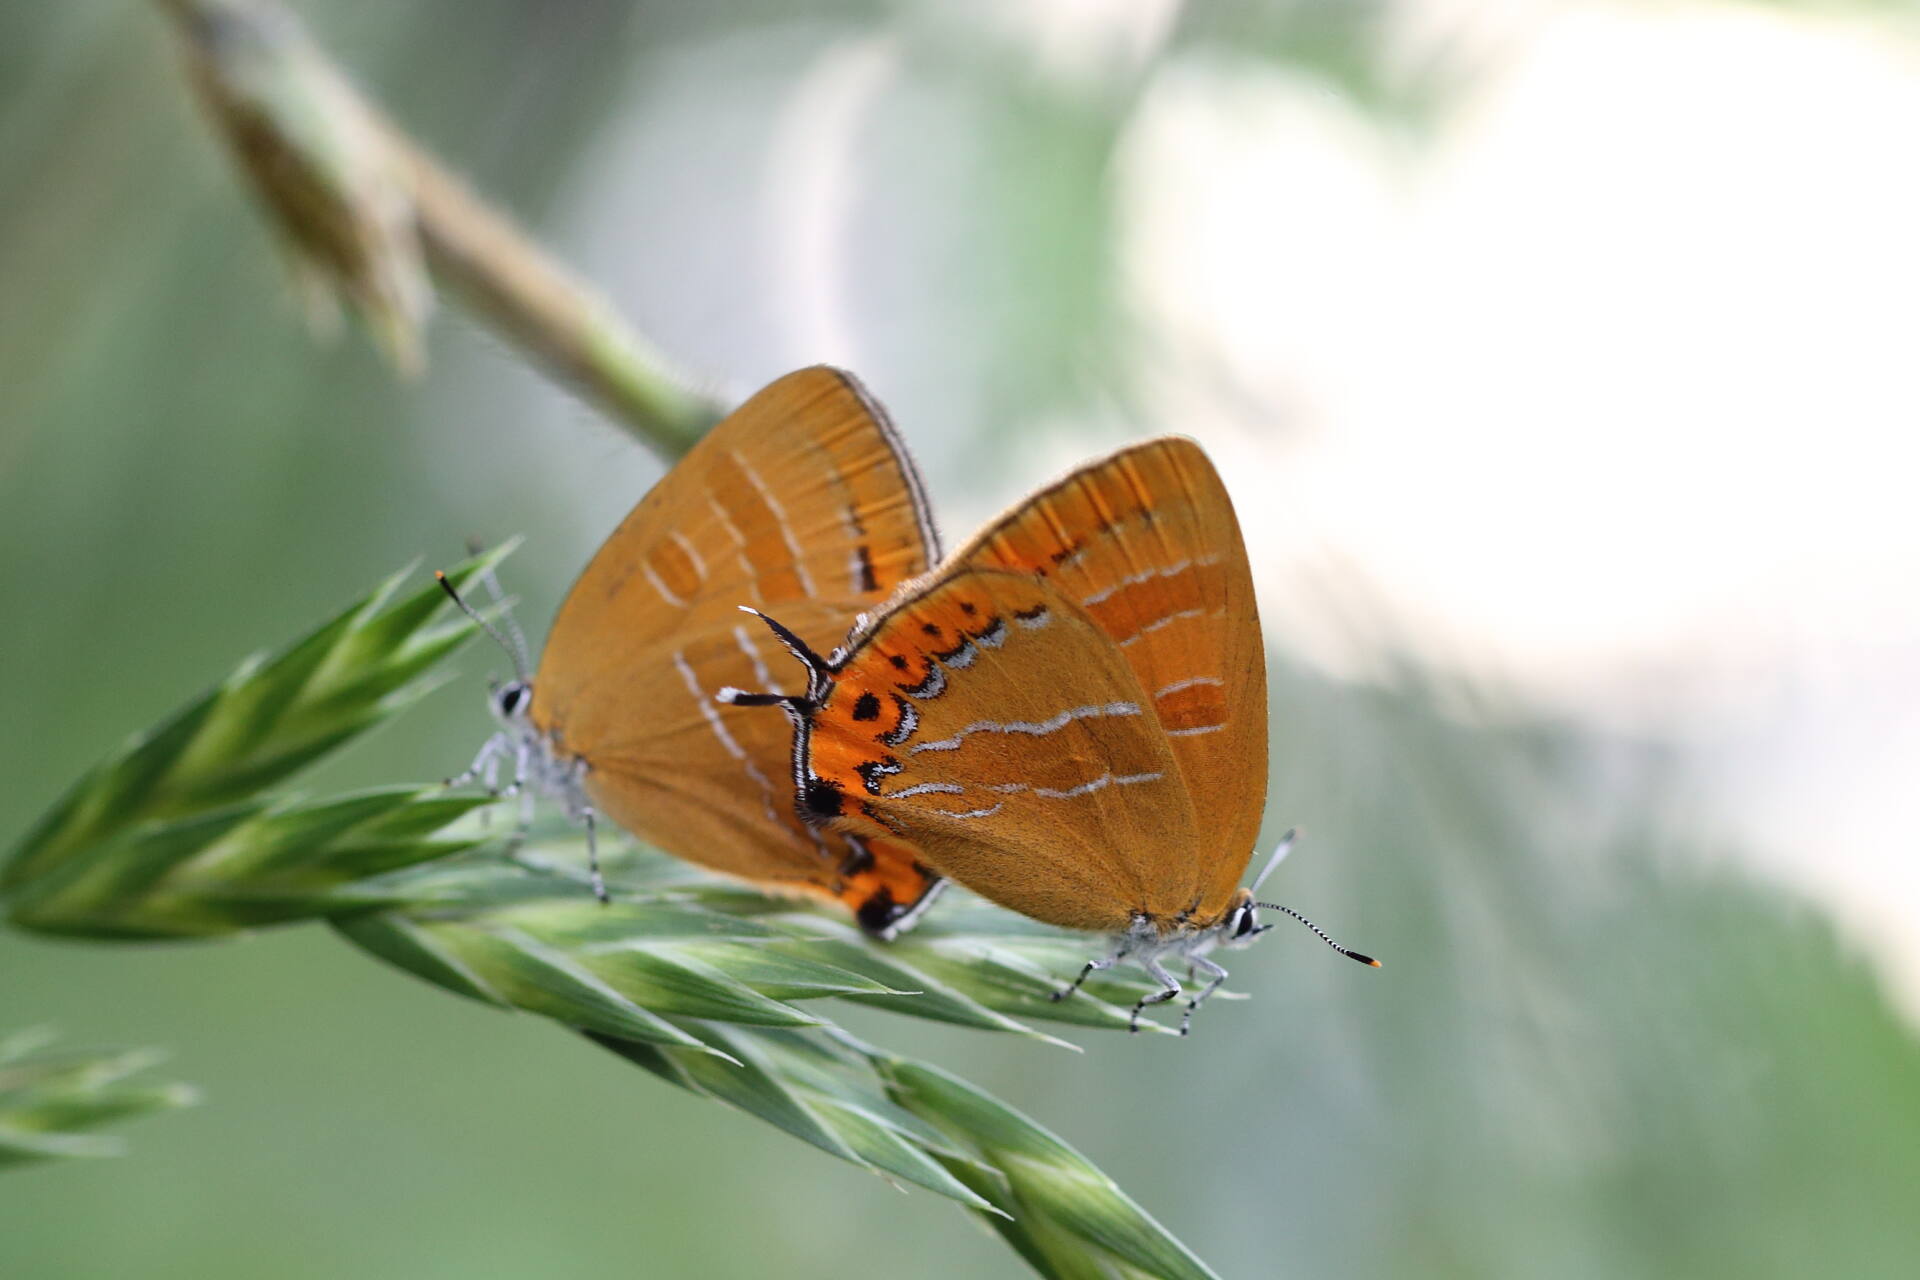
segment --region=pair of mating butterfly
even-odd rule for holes
[[[1160,984],[1133,1012],[1182,994],[1165,961],[1185,961],[1199,989],[1186,1016],[1227,976],[1207,953],[1263,934],[1256,907],[1295,913],[1252,896],[1289,846],[1284,843],[1251,889],[1237,887],[1259,829],[1267,778],[1265,667],[1250,572],[1229,496],[1204,452],[1186,438],[1155,439],[1086,466],[1016,506],[944,561],[919,477],[883,412],[851,375],[818,366],[778,379],[717,426],[631,512],[590,563],[560,609],[535,678],[523,669],[491,696],[501,726],[462,779],[491,778],[510,760],[514,784],[555,797],[592,833],[599,814],[675,855],[765,887],[833,897],[883,940],[912,924],[948,878],[1046,924],[1110,934],[1114,944],[1055,997],[1069,995],[1092,973],[1131,958]],[[804,692],[774,693],[782,649],[803,666]]]

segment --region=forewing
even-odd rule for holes
[[[803,732],[799,754],[802,803],[825,830],[876,837],[896,836],[919,848],[928,864],[995,901],[1044,922],[1081,929],[1122,930],[1140,913],[1167,922],[1196,907],[1202,890],[1190,854],[1199,835],[1179,767],[1131,667],[1087,613],[1038,577],[1001,571],[959,569],[910,592],[854,644]]]

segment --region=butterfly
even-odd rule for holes
[[[1011,509],[933,571],[905,584],[825,658],[786,621],[753,607],[808,676],[804,694],[723,690],[720,700],[734,706],[780,706],[790,717],[797,809],[818,830],[865,840],[906,840],[932,868],[995,902],[1048,924],[1111,935],[1114,944],[1055,997],[1069,996],[1093,973],[1132,960],[1161,986],[1134,1006],[1134,1030],[1144,1009],[1184,994],[1165,964],[1184,961],[1201,988],[1189,999],[1180,1029],[1228,975],[1209,953],[1246,944],[1265,932],[1258,909],[1289,913],[1354,960],[1378,962],[1340,946],[1289,908],[1254,901],[1254,891],[1292,844],[1286,840],[1251,889],[1240,887],[1261,824],[1268,771],[1265,660],[1247,555],[1226,487],[1198,444],[1171,436],[1140,444],[1083,467]]]
[[[587,828],[593,891],[606,900],[594,840],[602,816],[674,855],[769,889],[833,898],[848,907],[867,930],[885,938],[910,925],[943,883],[910,846],[886,832],[825,831],[800,820],[790,799],[788,734],[777,718],[727,709],[713,695],[727,684],[770,681],[769,660],[779,653],[735,608],[742,600],[781,612],[795,634],[824,642],[845,632],[851,620],[938,559],[938,540],[918,474],[884,412],[850,373],[815,366],[779,378],[711,430],[631,511],[588,564],[556,615],[537,673],[529,674],[524,648],[488,629],[515,660],[516,678],[492,689],[489,706],[499,728],[455,785],[482,778],[492,788],[504,763],[512,767],[511,792],[546,794]],[[483,627],[488,623],[448,586],[448,593]]]

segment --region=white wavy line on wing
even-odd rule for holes
[[[1056,732],[1078,719],[1112,716],[1139,715],[1141,709],[1137,704],[1118,701],[1111,703],[1081,706],[1065,710],[1043,721],[1017,721],[1001,722],[984,720],[973,722],[947,738],[916,744],[909,749],[911,754],[926,751],[949,751],[958,749],[968,735],[981,732],[1043,736]]]
[[[1217,554],[1183,560],[1164,568],[1150,569],[1121,578],[1112,585],[1080,600],[1082,606],[1097,605],[1128,587],[1149,581],[1156,578],[1172,578],[1198,566],[1208,566],[1220,563],[1223,557]]]
[[[779,820],[773,804],[773,791],[770,780],[728,731],[715,706],[712,698],[701,689],[695,672],[679,650],[674,653],[674,662],[688,691],[700,709],[710,728],[725,750],[740,763],[751,779],[758,784],[762,794],[764,813],[770,821],[778,824]]]

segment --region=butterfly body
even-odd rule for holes
[[[777,724],[718,705],[713,693],[724,685],[769,680],[779,651],[734,608],[742,599],[781,610],[798,633],[824,643],[933,561],[939,549],[917,475],[880,411],[850,374],[819,367],[788,375],[757,394],[706,437],[630,512],[582,573],[556,617],[537,672],[496,689],[489,706],[501,727],[465,776],[488,778],[510,762],[515,786],[555,798],[575,820],[592,825],[600,815],[673,854],[771,890],[830,897],[847,905],[870,931],[887,935],[911,923],[941,883],[903,840],[821,830],[801,821],[792,806],[788,741]]]

